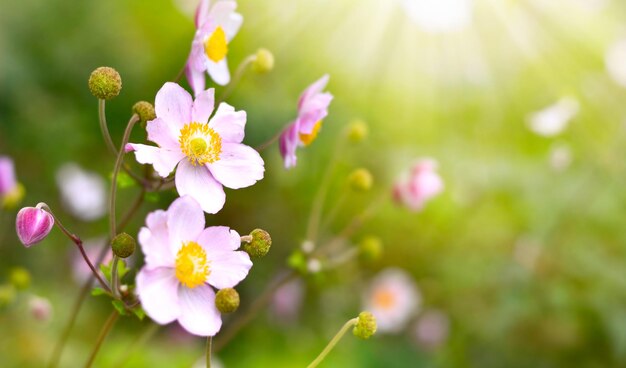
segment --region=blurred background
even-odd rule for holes
[[[389,198],[347,241],[349,246],[373,235],[383,243],[383,255],[371,262],[352,261],[335,269],[307,275],[283,292],[289,311],[270,305],[216,356],[227,367],[302,367],[311,362],[341,325],[364,308],[371,281],[390,267],[403,269],[413,282],[417,301],[397,331],[378,334],[366,342],[347,335],[323,364],[330,367],[626,367],[626,235],[624,227],[626,168],[622,154],[626,136],[626,2],[619,0],[264,0],[241,0],[238,10],[244,17],[243,28],[229,46],[230,70],[262,46],[272,51],[277,62],[271,74],[247,73],[227,101],[248,114],[245,142],[252,146],[265,142],[295,118],[300,91],[327,72],[331,76],[328,89],[335,97],[317,141],[299,152],[298,167],[285,171],[276,144],[264,152],[266,178],[251,188],[227,192],[227,204],[217,216],[207,216],[207,224],[227,225],[244,234],[257,227],[268,230],[275,241],[269,255],[256,263],[247,279],[238,287],[244,308],[264,289],[304,240],[311,206],[330,161],[334,161],[327,204],[346,198],[320,236],[330,240],[378,197]],[[107,195],[113,163],[99,132],[96,100],[86,87],[90,72],[102,64],[116,68],[123,78],[122,94],[107,104],[107,115],[113,139],[118,142],[136,100],[152,101],[161,84],[175,77],[187,58],[194,32],[192,0],[121,1],[0,0],[0,154],[13,157],[17,176],[25,189],[24,206],[44,201],[59,212],[66,225],[95,247],[108,230],[101,198]],[[9,302],[0,309],[0,367],[44,367],[66,322],[80,286],[73,264],[77,251],[56,229],[46,241],[26,250],[15,236],[14,219],[19,207],[0,211],[0,293]],[[151,322],[122,317],[104,345],[94,366],[190,367],[203,356],[204,339],[191,337],[171,324],[136,344]],[[446,189],[417,213],[391,203],[391,186],[420,156],[436,159]],[[64,352],[61,366],[74,367],[83,364],[111,307],[105,297],[89,297]],[[345,193],[348,174],[357,167],[368,168],[374,175],[374,187],[366,193]],[[135,236],[149,210],[167,207],[176,195],[172,192],[151,196],[126,230]],[[368,123],[369,135],[360,145],[343,142],[342,130],[356,118]],[[30,271],[31,287],[7,299],[10,276],[16,266]],[[48,300],[53,310],[43,318],[33,312],[33,294]],[[121,189],[118,208],[128,207],[139,190],[132,187]],[[89,191],[95,199],[77,209],[67,197]],[[74,174],[81,178],[71,190],[66,179]],[[139,267],[143,257],[138,253],[132,261]],[[238,315],[225,317],[225,329]],[[143,137],[137,128],[132,141]]]

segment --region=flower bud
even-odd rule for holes
[[[133,237],[126,233],[121,233],[114,237],[111,243],[112,250],[115,255],[121,258],[126,258],[130,256],[134,253],[136,246],[136,242]]]
[[[366,191],[370,189],[373,183],[373,177],[371,173],[367,169],[361,168],[353,171],[349,176],[348,180],[349,180],[350,187],[356,191]]]
[[[44,239],[50,232],[54,224],[54,219],[52,215],[39,207],[27,207],[23,208],[18,212],[16,220],[16,232],[21,242],[27,247],[37,243]]]
[[[29,310],[32,316],[36,319],[40,321],[44,322],[49,320],[52,314],[52,307],[48,299],[40,297],[34,296],[29,300]]]
[[[146,122],[156,119],[156,115],[154,106],[150,103],[145,101],[139,101],[133,105],[132,111],[139,116],[141,122],[145,123]]]
[[[358,245],[360,258],[364,261],[369,262],[379,259],[382,253],[383,247],[380,238],[373,236],[367,236],[362,239]]]
[[[244,251],[248,253],[251,257],[256,258],[264,257],[269,251],[272,243],[271,237],[267,231],[260,229],[255,229],[250,233],[251,241],[244,243],[242,247]]]
[[[31,281],[31,277],[29,271],[22,267],[15,267],[11,269],[9,279],[11,283],[16,289],[21,290],[27,289],[30,285]]]
[[[365,139],[368,135],[369,131],[367,124],[361,120],[358,119],[354,120],[348,125],[346,133],[347,137],[350,141],[354,143],[358,143]]]
[[[231,288],[224,288],[217,292],[215,300],[215,304],[218,310],[222,313],[231,313],[237,310],[239,306],[240,302],[239,294],[235,289]]]
[[[353,330],[353,334],[358,337],[363,339],[367,339],[375,334],[377,327],[375,318],[372,313],[366,311],[362,311],[357,318],[357,322]]]
[[[257,52],[255,56],[256,56],[254,61],[252,65],[254,71],[258,73],[263,74],[268,72],[272,70],[274,66],[274,57],[272,53],[268,50],[261,47]]]
[[[115,97],[119,94],[122,87],[122,81],[120,75],[115,69],[108,67],[99,67],[92,72],[87,83],[92,94],[99,99],[109,100]]]

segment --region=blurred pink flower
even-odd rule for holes
[[[228,44],[237,33],[243,22],[243,18],[241,14],[234,12],[238,4],[234,1],[223,0],[215,2],[211,7],[209,0],[201,0],[197,8],[195,17],[196,33],[193,40],[190,54],[185,69],[188,81],[196,96],[205,90],[205,71],[209,74],[216,84],[223,85],[229,84],[230,76],[227,62]]]
[[[300,146],[306,146],[310,144],[315,140],[320,129],[324,118],[328,115],[328,108],[333,97],[329,92],[322,93],[328,82],[329,76],[325,75],[315,82],[306,89],[299,98],[298,107],[298,115],[295,121],[289,124],[280,136],[279,147],[286,169],[296,165],[296,149]]]
[[[418,211],[422,210],[426,202],[439,194],[443,191],[444,187],[443,181],[436,171],[437,167],[437,162],[432,159],[421,159],[413,166],[408,178],[401,179],[394,185],[393,192],[393,197],[396,202],[414,211]]]
[[[86,263],[81,254],[74,249],[72,249],[72,264],[71,262],[73,277],[78,284],[81,284],[92,275],[92,271]],[[98,238],[84,241],[84,248],[85,252],[92,263],[98,269],[97,261],[102,248],[106,241],[104,238]],[[104,264],[108,264],[112,259],[112,252],[110,248],[106,251],[106,254],[101,263]]]
[[[24,189],[18,182],[16,178],[14,163],[10,157],[6,156],[0,156],[0,204],[4,207],[11,205],[17,205],[21,200],[24,194]]]
[[[416,343],[421,347],[428,350],[433,350],[438,348],[446,342],[449,334],[449,319],[447,315],[441,311],[437,310],[428,310],[421,314],[415,325],[414,336]]]
[[[19,238],[23,245],[29,247],[43,240],[50,232],[54,224],[54,217],[48,212],[42,209],[39,207],[26,207],[21,209],[18,213],[16,219],[16,231]]]
[[[155,103],[156,118],[147,124],[148,139],[158,145],[158,147],[140,144],[127,144],[126,151],[134,151],[138,162],[144,164],[152,164],[159,176],[166,177],[178,166],[175,176],[175,184],[179,195],[191,195],[207,213],[216,213],[221,210],[225,202],[224,186],[235,189],[251,186],[264,176],[264,162],[257,151],[246,145],[242,144],[246,119],[246,111],[237,111],[231,106],[222,102],[209,122],[214,106],[214,88],[201,92],[194,101],[189,93],[177,84],[168,82],[157,93]]]
[[[271,312],[275,316],[277,321],[281,323],[292,323],[297,319],[302,305],[304,294],[304,286],[302,280],[294,280],[280,287],[274,294],[270,308]]]
[[[413,279],[403,270],[396,268],[389,268],[382,271],[373,279],[364,299],[364,310],[370,311],[376,318],[378,331],[392,333],[398,332],[403,329],[411,317],[417,313],[421,300],[421,296]]]
[[[74,163],[66,163],[57,171],[56,178],[61,194],[61,199],[64,206],[71,214],[84,221],[93,221],[99,219],[105,215],[107,211],[107,184],[103,177],[96,173],[84,170],[78,165]]]
[[[52,313],[52,306],[48,299],[36,296],[34,296],[29,299],[28,304],[30,314],[36,319],[43,322],[50,320]]]
[[[175,200],[166,211],[158,210],[147,215],[146,224],[139,232],[138,239],[145,257],[145,265],[138,274],[136,280],[138,296],[147,315],[159,324],[166,324],[176,320],[190,333],[201,336],[213,336],[221,329],[221,316],[215,305],[215,293],[212,287],[219,289],[233,287],[246,277],[252,263],[247,253],[236,250],[240,247],[241,239],[237,232],[226,227],[220,226],[205,228],[204,214],[198,203],[190,196],[184,196]]]

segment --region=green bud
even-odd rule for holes
[[[255,55],[255,59],[252,65],[254,71],[258,73],[263,74],[268,72],[272,70],[274,66],[274,57],[272,53],[268,50],[263,48],[260,48]]]
[[[16,294],[14,286],[10,284],[2,284],[4,285],[0,285],[0,308],[8,305],[12,303],[15,299]]]
[[[369,262],[379,259],[382,253],[383,249],[382,241],[378,237],[372,236],[367,236],[362,239],[358,245],[359,249],[359,254],[362,260]]]
[[[239,306],[240,302],[239,294],[235,289],[231,288],[226,288],[218,291],[215,300],[215,304],[218,310],[222,313],[231,313],[237,310]]]
[[[367,339],[375,334],[377,327],[375,318],[370,312],[362,311],[357,318],[357,322],[353,330],[353,334],[358,337],[363,339]]]
[[[155,108],[151,103],[144,101],[140,101],[135,103],[132,108],[132,112],[138,115],[141,122],[147,122],[156,119]]]
[[[91,92],[97,99],[109,100],[119,95],[122,87],[122,81],[120,75],[115,69],[108,67],[99,67],[92,72],[88,81],[88,85]]]
[[[11,283],[16,289],[21,290],[27,289],[30,285],[31,281],[31,276],[28,270],[22,267],[16,267],[11,269],[9,278]]]
[[[242,247],[251,257],[256,258],[264,257],[269,251],[271,246],[272,241],[269,233],[264,230],[260,229],[254,229],[250,234],[251,240],[248,242],[244,242]]]
[[[136,242],[133,237],[126,233],[121,233],[114,237],[111,243],[113,253],[117,256],[121,258],[126,258],[130,256],[134,253],[136,246]]]
[[[349,183],[352,189],[359,191],[366,191],[370,189],[373,183],[373,177],[371,173],[367,169],[361,168],[353,171],[349,176]]]
[[[346,135],[349,140],[354,143],[358,143],[365,139],[368,135],[369,131],[367,124],[361,120],[357,119],[354,120],[348,125]]]

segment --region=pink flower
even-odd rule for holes
[[[190,54],[185,68],[185,72],[189,83],[196,95],[205,90],[205,71],[209,74],[216,84],[223,85],[229,84],[230,76],[227,62],[228,44],[237,33],[243,21],[241,14],[234,12],[238,4],[234,1],[217,1],[210,7],[210,0],[201,0],[198,6],[195,17],[196,33],[193,40]]]
[[[399,332],[407,323],[411,317],[417,313],[421,300],[420,294],[412,278],[403,270],[394,268],[390,268],[380,272],[373,280],[368,291],[365,296],[365,305],[364,309],[370,311],[376,318],[378,329],[381,332]]]
[[[427,310],[418,319],[415,325],[414,332],[414,337],[417,344],[423,348],[429,350],[433,350],[439,348],[447,340],[449,333],[449,326],[450,324],[448,316],[444,313],[438,310]]]
[[[147,315],[160,324],[166,324],[176,320],[190,333],[201,336],[214,336],[221,327],[221,317],[215,305],[215,294],[213,287],[219,289],[233,287],[246,277],[252,263],[247,253],[238,250],[241,240],[239,234],[227,227],[219,226],[205,228],[204,214],[198,203],[190,196],[184,196],[174,201],[167,211],[158,210],[149,214],[146,220],[146,226],[139,231],[138,239],[145,257],[145,265],[138,274],[136,280],[138,296]]]
[[[222,208],[225,202],[224,186],[233,189],[248,187],[264,177],[264,162],[256,150],[242,143],[246,121],[246,111],[237,111],[231,106],[222,102],[209,122],[214,106],[214,88],[201,92],[194,101],[189,93],[175,83],[168,82],[157,93],[155,101],[156,118],[147,124],[148,140],[157,143],[158,147],[139,144],[127,144],[126,151],[135,151],[137,161],[143,164],[152,164],[159,176],[166,177],[178,166],[175,176],[175,185],[180,196],[189,195],[199,202],[203,210],[208,213],[216,213]]]
[[[0,204],[4,207],[10,207],[19,203],[24,195],[24,189],[21,184],[18,183],[16,178],[14,164],[13,160],[7,156],[0,156]]]
[[[276,321],[285,324],[292,323],[297,320],[304,297],[305,292],[302,280],[294,280],[280,287],[273,295],[270,309],[272,313],[276,318]]]
[[[28,247],[41,241],[49,234],[54,224],[54,219],[52,215],[39,207],[27,207],[23,208],[18,212],[16,220],[16,230],[18,237],[23,244]]]
[[[306,89],[299,98],[298,107],[298,115],[295,121],[289,124],[280,136],[279,147],[286,169],[296,165],[296,149],[300,146],[306,146],[312,143],[316,138],[322,124],[323,119],[328,115],[328,107],[333,98],[329,92],[322,93],[327,84],[329,79],[329,75],[325,75],[315,82]]]
[[[36,319],[43,322],[47,321],[51,318],[52,314],[52,306],[48,299],[36,296],[30,298],[28,304],[29,310],[32,316]]]
[[[420,211],[424,206],[427,201],[441,193],[444,188],[443,181],[436,171],[437,167],[437,161],[430,159],[422,159],[415,164],[411,170],[409,177],[399,180],[394,186],[393,193],[394,199],[397,203],[401,204],[414,211]]]

